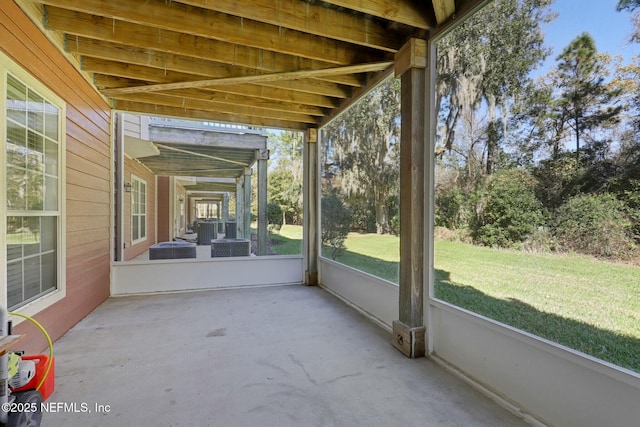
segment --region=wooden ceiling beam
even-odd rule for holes
[[[211,87],[223,85],[246,84],[259,84],[269,82],[284,80],[293,80],[333,75],[374,72],[383,70],[393,65],[393,62],[378,62],[380,63],[363,64],[341,67],[337,67],[319,70],[304,70],[280,73],[275,73],[253,76],[237,77],[170,83],[166,83],[116,89],[110,89],[102,92],[106,95],[110,95],[177,89]]]
[[[213,78],[235,78],[239,72],[235,75],[229,67],[213,63],[209,69],[206,61],[195,62],[191,66],[189,60],[184,61],[179,55],[163,55],[162,53],[140,48],[127,48],[111,43],[72,36],[67,42],[67,51],[83,57],[83,70],[104,74],[108,74],[109,70],[96,68],[92,70],[88,67],[92,66],[96,67],[97,60],[117,62],[122,64],[119,71],[121,77],[128,77],[135,78],[135,72],[142,69],[138,67],[146,67],[144,74],[146,80],[155,80],[150,77],[155,74],[161,83],[184,81],[195,81],[200,80],[204,77]],[[333,83],[318,79],[300,79],[289,87],[289,89],[326,96],[345,98],[350,95],[350,91],[346,88]],[[244,69],[244,77],[255,77],[256,73],[252,74]],[[176,80],[172,80],[169,76],[183,76]],[[267,75],[258,73],[257,75]]]
[[[81,64],[81,69],[86,72],[109,75],[130,79],[134,79],[159,83],[167,83],[181,81],[186,81],[190,79],[199,79],[199,77],[189,74],[168,70],[166,71],[140,65],[114,61],[90,57],[82,57]]]
[[[164,71],[169,71],[214,77],[228,77],[234,75],[243,75],[256,74],[250,68],[238,67],[207,60],[157,51],[141,47],[135,47],[125,46],[109,42],[74,36],[69,36],[65,47],[67,51],[83,58],[118,62],[149,67]]]
[[[186,89],[177,91],[161,92],[167,95],[210,101],[223,102],[223,103],[253,105],[278,111],[291,112],[296,112],[318,116],[322,116],[326,113],[326,109],[315,106],[255,97],[232,94],[218,91],[197,89]],[[149,81],[162,82],[179,81],[181,76],[170,74],[158,78],[159,72],[155,69],[109,61],[91,58],[84,58],[82,62],[82,70],[94,73],[104,74],[126,78],[144,78]]]
[[[404,43],[397,35],[389,32],[387,27],[377,20],[373,20],[361,15],[351,13],[307,2],[296,0],[279,0],[275,2],[267,2],[254,0],[240,2],[232,1],[186,0],[179,0],[184,4],[270,24],[282,28],[286,28],[351,43],[391,52],[395,50]]]
[[[455,0],[432,0],[433,7],[437,23],[441,24],[447,21],[454,14],[456,10],[455,5]]]
[[[434,23],[430,21],[427,6],[420,6],[423,1],[401,0],[371,0],[367,1],[359,0],[323,0],[324,2],[381,18],[397,22],[422,29],[428,30],[434,28]]]
[[[255,97],[266,100],[290,102],[314,106],[331,109],[336,107],[338,101],[331,97],[287,90],[277,87],[268,87],[261,85],[230,85],[216,89],[216,93]],[[151,83],[134,79],[127,79],[99,74],[94,75],[94,83],[101,89],[125,87]],[[207,90],[206,92],[212,92]]]
[[[95,58],[83,57],[82,64],[83,71],[106,75],[111,75],[133,80],[143,80],[145,85],[165,83],[174,83],[196,81],[201,81],[203,76],[174,72],[140,65]],[[292,101],[302,104],[308,104],[321,106],[329,108],[336,103],[328,101],[328,97],[341,99],[348,98],[351,94],[350,90],[331,83],[310,79],[301,79],[292,81],[281,81],[265,82],[259,85],[273,88],[272,92],[279,89],[282,93],[276,94],[275,99]],[[238,93],[234,88],[247,86],[246,85],[225,85],[215,88],[223,92]],[[321,98],[310,98],[302,95],[317,95]],[[138,81],[135,86],[143,86],[142,82]],[[270,99],[274,99],[274,95],[270,93]],[[127,85],[119,85],[118,88],[123,88]]]
[[[86,68],[87,64],[96,62],[92,60],[114,61],[126,64],[143,66],[149,68],[154,68],[164,75],[171,73],[176,74],[192,75],[195,79],[204,77],[215,78],[220,78],[261,75],[265,72],[258,72],[242,67],[233,67],[218,63],[171,54],[165,55],[161,52],[140,48],[126,48],[112,43],[80,38],[76,39],[73,35],[67,46],[67,50],[83,58],[82,64],[85,71],[92,71]],[[329,77],[316,79],[325,83],[315,86],[332,87],[341,83],[347,86],[362,86],[361,78],[355,75]],[[334,93],[335,89],[329,92]]]
[[[262,99],[213,91],[194,89],[186,89],[182,90],[177,90],[166,92],[157,92],[160,94],[182,98],[216,102],[221,104],[240,105],[247,105],[283,113],[297,113],[312,116],[323,117],[326,113],[326,109],[314,106]]]
[[[262,127],[295,130],[305,130],[311,127],[306,124],[299,122],[263,118],[201,110],[181,108],[122,100],[114,100],[113,107],[117,110],[129,112],[156,116],[175,117],[191,119],[231,123]]]
[[[168,30],[276,52],[339,64],[347,64],[355,62],[361,62],[360,57],[368,48],[275,26],[185,5],[177,2],[167,2],[163,0],[112,0],[108,1],[96,0],[38,0],[43,4],[113,19],[152,27],[158,30],[157,37],[162,37],[162,32]],[[395,53],[397,48],[388,51]]]
[[[66,48],[71,52],[95,56],[100,55],[109,59],[125,61],[148,61],[148,65],[155,64],[160,68],[179,67],[183,69],[189,66],[189,58],[201,60],[195,64],[204,67],[220,68],[226,65],[229,73],[235,69],[242,68],[267,72],[283,72],[301,68],[308,69],[320,69],[335,66],[330,62],[310,60],[248,47],[244,47],[196,36],[183,35],[175,32],[164,31],[160,38],[157,29],[148,27],[67,10],[49,6],[45,21],[47,27],[67,34]],[[362,85],[362,80],[355,76],[336,76],[327,81],[356,87]],[[375,62],[373,59],[365,62]]]
[[[153,93],[135,93],[133,94],[123,94],[112,97],[115,100],[121,100],[180,108],[195,110],[209,111],[251,117],[299,122],[312,124],[317,122],[317,118],[310,115],[288,112],[276,111],[266,108],[225,103],[201,100],[191,98],[171,96],[163,94]]]
[[[304,92],[310,94],[320,94],[331,97],[342,99],[350,97],[352,92],[351,88],[346,88],[315,79],[296,79],[298,80],[285,81],[268,81],[260,83],[260,86],[267,86],[276,89],[289,91]],[[220,86],[220,89],[226,89],[226,86]]]

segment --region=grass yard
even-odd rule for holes
[[[456,242],[435,242],[436,287],[434,296],[448,302],[626,368],[640,372],[640,268],[606,262],[587,257],[534,254],[480,247]]]
[[[293,225],[283,225],[279,231],[270,234],[269,236],[272,245],[272,249],[280,255],[300,255],[302,252],[302,227]]]
[[[435,245],[435,297],[463,308],[634,371],[640,372],[640,267],[610,263],[583,256],[537,254],[479,247],[463,243],[438,241]],[[345,242],[346,250],[335,260],[342,263],[393,282],[398,283],[399,241],[397,237],[372,234],[349,233]],[[278,235],[272,235],[275,250],[281,254],[301,254],[302,226],[284,226]],[[330,250],[323,248],[323,256],[331,259]]]
[[[436,297],[466,309],[623,367],[640,372],[640,267],[610,263],[587,257],[529,253],[480,247],[458,242],[438,241],[435,245]],[[397,237],[368,234],[350,233],[345,242],[346,250],[335,260],[345,264],[397,283],[398,279],[399,241]],[[271,236],[283,242],[274,246],[278,253],[300,253],[301,227],[285,226],[279,236]],[[325,249],[323,255],[330,259],[330,251]]]
[[[349,233],[345,242],[346,250],[336,258],[336,261],[377,276],[398,284],[399,240],[396,236],[371,234]],[[322,255],[330,259],[331,250],[323,248]]]

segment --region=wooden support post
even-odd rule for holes
[[[262,256],[267,255],[267,241],[268,237],[267,228],[268,224],[267,209],[267,162],[269,158],[269,150],[265,148],[263,149],[257,150],[257,178],[258,182],[257,193],[258,220],[257,225],[257,254],[255,255]]]
[[[395,75],[401,79],[401,118],[400,161],[400,250],[399,283],[399,320],[393,322],[393,345],[407,356],[413,358],[425,356],[425,331],[423,311],[424,282],[425,212],[425,148],[427,144],[426,107],[425,99],[427,75],[426,65],[427,45],[425,40],[411,39],[396,55]]]
[[[238,238],[244,238],[244,207],[243,209],[244,201],[244,192],[243,188],[244,184],[244,175],[236,179],[236,214],[235,212],[237,232],[236,234]]]
[[[226,192],[223,194],[222,211],[222,219],[225,224],[229,221],[229,194],[230,193]]]
[[[125,168],[124,163],[125,159],[124,154],[124,121],[121,113],[114,113],[114,132],[115,138],[114,142],[115,146],[114,150],[115,164],[115,181],[116,189],[114,202],[115,206],[114,252],[113,256],[115,261],[124,261],[124,244],[125,240],[124,225],[124,211],[125,191],[124,187],[125,179],[124,170]]]
[[[246,169],[244,177],[244,183],[243,187],[244,191],[244,196],[243,209],[244,221],[243,219],[244,230],[243,235],[245,239],[251,240],[251,179],[252,173],[251,169]]]
[[[305,271],[305,285],[318,285],[318,280],[319,235],[319,223],[318,223],[320,207],[318,197],[319,182],[318,163],[318,130],[315,128],[310,128],[305,132],[304,141],[304,205],[303,210],[304,228],[303,226],[306,262]]]

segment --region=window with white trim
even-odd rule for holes
[[[3,185],[2,224],[4,238],[2,243],[6,300],[6,307],[10,310],[15,310],[37,301],[44,301],[47,295],[57,293],[56,297],[45,303],[47,305],[62,297],[64,289],[63,200],[64,168],[63,164],[65,103],[4,55],[0,59],[2,101],[1,132],[4,143],[4,148],[0,157],[0,166],[4,173],[0,181]]]
[[[132,188],[131,193],[131,237],[132,243],[135,243],[146,240],[147,234],[146,228],[147,220],[147,211],[146,207],[147,197],[147,183],[143,180],[133,175],[132,174],[131,179]]]

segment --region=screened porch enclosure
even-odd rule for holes
[[[236,1],[88,0],[19,0],[15,1],[111,105],[114,116],[151,116],[168,122],[150,127],[150,135],[127,135],[126,122],[113,118],[113,219],[110,300],[60,341],[60,399],[82,399],[77,373],[90,376],[92,368],[113,375],[99,378],[106,391],[123,387],[113,371],[145,364],[136,356],[160,342],[161,356],[148,365],[167,369],[180,378],[194,373],[182,369],[217,361],[224,390],[195,386],[196,397],[203,406],[213,405],[219,418],[204,423],[226,425],[241,415],[243,424],[305,425],[291,407],[312,407],[309,425],[393,425],[397,419],[408,425],[530,425],[571,426],[634,425],[640,417],[640,376],[636,374],[434,298],[434,140],[436,132],[435,44],[441,36],[490,2],[485,0],[317,1],[252,2],[253,8]],[[386,78],[401,80],[399,155],[400,260],[398,285],[321,256],[320,155],[324,127]],[[207,129],[176,130],[174,119],[240,126],[229,133],[259,127],[303,132],[303,239],[301,256],[268,256],[164,260],[136,260],[152,243],[183,237],[194,218],[230,219],[228,194],[235,202],[236,233],[245,238],[250,231],[250,188],[258,185],[258,247],[266,241],[266,146],[249,131],[242,154],[221,136],[215,143],[204,142]],[[153,372],[145,371],[154,399],[144,400],[136,392],[143,381],[127,390],[114,405],[136,402],[150,406],[164,402],[157,412],[165,414],[175,406],[186,410],[187,383],[166,382]],[[86,344],[96,337],[117,338],[119,328],[129,328],[143,345],[134,358],[120,351],[132,343],[115,340],[103,353],[111,359],[98,361]],[[179,348],[193,364],[169,365],[168,357]],[[149,340],[158,324],[175,315],[164,331],[171,337]],[[179,421],[199,426],[203,421],[191,412]],[[86,420],[59,418],[60,426]],[[109,396],[96,394],[91,397],[101,404]],[[157,199],[144,198],[146,209],[141,206],[141,191]],[[135,222],[135,239],[125,235]],[[139,410],[130,418],[144,423]],[[257,177],[248,173],[255,162]]]

